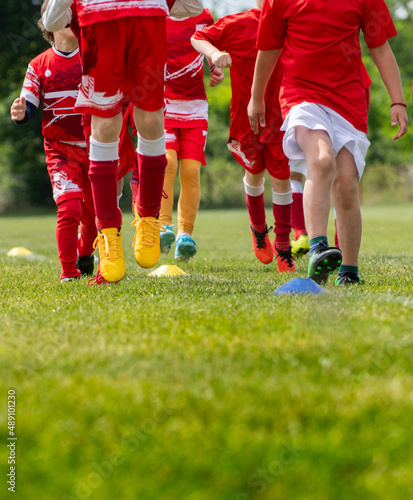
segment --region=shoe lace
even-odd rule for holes
[[[112,285],[116,285],[119,283],[117,282],[109,282],[103,278],[103,277],[100,272],[100,270],[98,270],[96,276],[88,280],[87,285],[102,285],[107,284]]]
[[[178,248],[181,243],[188,243],[193,244],[198,250],[198,247],[194,240],[190,237],[186,236],[182,236],[178,238],[176,242],[176,246],[178,246]]]
[[[108,234],[99,232],[99,233],[95,240],[93,244],[93,248],[97,249],[99,239],[103,239],[103,249],[106,258],[111,259],[117,259],[119,256],[119,233]]]
[[[294,260],[293,255],[292,257],[291,249],[289,250],[284,250],[286,251],[276,249],[278,254],[279,255],[282,262],[287,262],[288,266],[291,267],[293,266]]]
[[[137,228],[133,241],[132,246],[135,247],[135,241],[137,237],[139,231],[141,231],[141,244],[148,246],[152,246],[156,244],[156,233],[159,229],[159,223],[158,219],[150,219],[137,217],[131,224]]]
[[[263,232],[259,232],[255,231],[251,226],[252,233],[253,232],[256,243],[256,248],[261,249],[266,248],[266,237],[270,232],[273,228],[272,227],[268,228],[266,228]]]
[[[160,230],[161,232],[172,231],[172,230],[174,226],[173,224],[171,225],[166,224],[163,226],[161,226]]]

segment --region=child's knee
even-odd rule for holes
[[[81,220],[82,216],[82,205],[80,199],[69,199],[71,200],[66,200],[58,204],[58,221],[70,221],[73,223],[79,224]]]

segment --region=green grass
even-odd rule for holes
[[[263,267],[252,254],[246,211],[200,212],[194,235],[200,250],[191,263],[181,265],[188,276],[173,279],[151,278],[134,263],[131,243],[134,232],[125,213],[124,244],[128,272],[119,286],[88,287],[85,280],[61,286],[54,233],[55,216],[0,217],[0,430],[1,498],[56,500],[407,500],[413,499],[413,268],[411,228],[413,205],[364,207],[364,231],[360,265],[365,286],[339,290],[329,282],[325,296],[273,296],[273,290],[292,277],[275,273],[275,264]],[[9,388],[17,390],[17,494],[7,492],[6,403]],[[13,246],[25,246],[44,259],[29,261],[5,256]],[[297,264],[297,277],[305,277],[307,258]],[[160,264],[173,263],[173,256],[162,257]]]

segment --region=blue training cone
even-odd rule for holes
[[[294,278],[284,284],[274,291],[274,294],[314,294],[327,293],[325,290],[311,279],[309,278]]]

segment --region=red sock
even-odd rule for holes
[[[264,194],[257,196],[252,196],[246,193],[246,200],[249,217],[252,228],[256,231],[260,233],[266,230],[267,225],[266,222],[265,206],[264,201]]]
[[[78,241],[78,228],[80,221],[82,212],[81,199],[69,199],[58,204],[56,232],[56,237],[59,259],[61,263],[62,269],[61,279],[68,277],[76,277],[80,276],[80,271],[76,268]]]
[[[90,160],[89,176],[91,183],[98,229],[115,228],[120,228],[122,224],[122,214],[117,204],[117,178],[118,160],[108,161],[100,161]]]
[[[97,234],[95,214],[92,193],[89,179],[86,175],[84,178],[84,199],[82,203],[82,213],[80,225],[80,235],[78,245],[78,252],[80,257],[91,255],[94,251],[93,244]]]
[[[338,250],[339,248],[340,250],[338,237],[337,224],[337,219],[335,219],[335,246]]]
[[[292,195],[293,199],[291,217],[291,224],[294,230],[294,235],[295,241],[302,234],[307,234],[305,224],[304,212],[303,207],[303,193],[293,193]]]
[[[158,156],[148,156],[137,153],[138,157],[139,172],[137,177],[133,172],[133,177],[139,179],[139,189],[137,201],[137,211],[141,217],[158,217],[160,211],[162,196],[164,179],[167,162],[165,154]]]
[[[274,231],[276,235],[275,240],[275,245],[278,250],[288,250],[290,247],[291,218],[292,207],[292,203],[285,205],[273,204],[273,211],[275,223]]]

